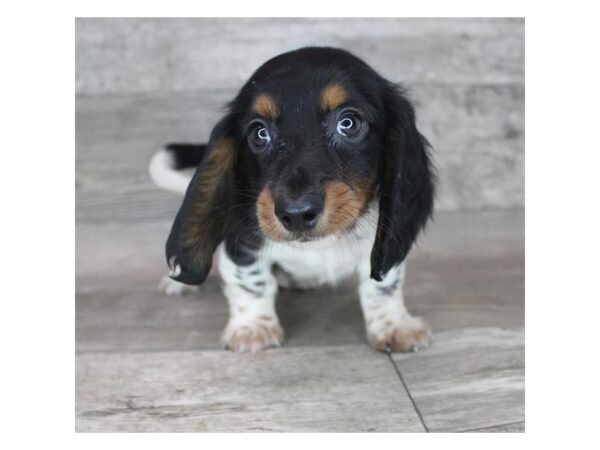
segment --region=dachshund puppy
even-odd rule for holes
[[[430,333],[424,321],[407,313],[402,292],[406,255],[432,213],[434,193],[434,177],[426,140],[416,128],[414,109],[401,88],[384,79],[363,61],[341,49],[312,47],[285,53],[266,62],[255,72],[227,108],[227,112],[213,129],[208,145],[172,144],[155,156],[149,169],[157,185],[186,194],[174,222],[165,249],[172,280],[163,287],[170,293],[182,291],[184,285],[200,285],[207,277],[216,251],[224,294],[229,301],[230,318],[222,336],[223,345],[234,351],[256,351],[283,343],[283,332],[274,308],[278,288],[308,288],[331,283],[358,273],[360,300],[369,341],[376,350],[398,352],[410,351],[428,345]],[[197,167],[190,182],[183,171],[188,167]]]

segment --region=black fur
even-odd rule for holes
[[[208,148],[207,144],[187,144],[173,143],[167,145],[165,149],[173,158],[173,169],[178,170],[194,167],[198,167],[206,153]]]
[[[212,218],[203,223],[190,223],[190,209],[197,195],[198,181],[203,176],[204,164],[200,162],[167,241],[167,259],[181,265],[181,274],[172,278],[188,284],[198,284],[204,281],[210,269],[213,251],[224,239],[228,255],[240,266],[252,263],[264,240],[256,216],[256,200],[263,187],[268,186],[275,195],[297,196],[320,194],[326,182],[340,180],[350,184],[367,179],[374,195],[379,198],[380,214],[375,243],[371,255],[371,277],[379,281],[390,268],[402,262],[430,216],[433,208],[434,180],[427,142],[416,129],[414,109],[402,90],[383,78],[361,60],[342,49],[310,47],[283,54],[268,61],[255,72],[230,104],[225,118],[214,128],[208,147],[180,144],[168,147],[176,154],[181,168],[207,158],[219,138],[226,137],[236,142],[236,158],[233,176],[219,183],[218,198],[214,203]],[[366,131],[355,140],[340,138],[334,131],[342,111],[322,112],[319,107],[320,93],[331,82],[341,85],[348,94],[347,103],[362,119]],[[268,94],[276,101],[279,115],[275,120],[260,120],[272,136],[267,147],[258,149],[248,140],[252,125],[258,118],[251,108],[258,94]],[[194,228],[199,245],[182,247],[182,233]],[[207,254],[193,254],[199,249]]]
[[[387,146],[393,153],[384,155],[384,167],[379,191],[380,215],[376,239],[371,256],[371,277],[380,282],[387,271],[404,260],[417,236],[428,220],[433,210],[434,188],[434,178],[432,165],[428,152],[429,144],[416,128],[414,109],[401,89],[390,84],[387,88],[388,142]]]

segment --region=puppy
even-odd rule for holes
[[[157,185],[186,194],[172,227],[166,246],[166,257],[172,272],[163,289],[173,294],[184,291],[186,285],[200,285],[207,277],[216,251],[223,289],[229,303],[230,318],[221,338],[224,346],[234,351],[255,351],[282,344],[284,334],[275,311],[277,288],[307,288],[334,283],[358,273],[358,291],[369,341],[376,350],[396,352],[413,351],[428,344],[431,333],[424,322],[406,311],[402,292],[406,255],[432,213],[435,183],[427,142],[416,128],[414,109],[401,88],[384,79],[363,61],[342,49],[311,47],[285,53],[266,62],[251,77],[228,106],[226,115],[213,128],[208,145],[172,144],[152,158],[150,172]],[[183,169],[197,167],[190,181]]]

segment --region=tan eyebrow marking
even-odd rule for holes
[[[279,114],[279,110],[276,102],[270,95],[266,94],[259,94],[254,101],[252,110],[267,119],[273,119],[277,118]]]
[[[347,101],[348,97],[348,93],[340,84],[336,83],[329,83],[323,90],[321,94],[320,101],[320,106],[323,111],[329,111],[334,109],[340,106]]]

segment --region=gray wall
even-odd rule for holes
[[[419,127],[432,143],[440,177],[439,210],[520,207],[524,205],[524,21],[519,19],[77,19],[76,24],[76,70],[77,220],[170,218],[178,204],[173,197],[154,188],[146,175],[147,161],[165,140],[205,140],[223,105],[259,65],[276,54],[306,45],[329,45],[343,47],[363,58],[386,77],[408,87],[417,106]]]

